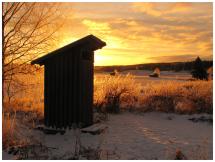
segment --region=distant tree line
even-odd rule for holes
[[[181,62],[163,63],[151,63],[143,64],[131,65],[113,66],[95,66],[95,72],[100,72],[104,71],[107,72],[111,72],[115,70],[119,71],[134,70],[149,70],[153,71],[155,68],[159,68],[162,71],[192,71],[195,64],[195,61],[191,61],[187,62]],[[210,61],[202,61],[202,65],[204,69],[208,69],[209,67],[213,66],[213,62],[212,60]]]

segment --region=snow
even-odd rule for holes
[[[188,120],[187,119],[191,116],[182,116],[174,114],[170,114],[158,113],[153,112],[142,115],[128,113],[118,116],[111,116],[109,125],[111,125],[108,135],[108,139],[112,139],[108,142],[108,146],[112,145],[117,148],[120,155],[122,159],[168,159],[174,158],[174,156],[176,149],[182,150],[182,152],[191,154],[192,149],[194,149],[203,144],[204,140],[208,140],[207,148],[210,153],[210,159],[212,159],[212,126],[205,123],[194,123]],[[170,115],[173,120],[167,120]]]
[[[81,131],[85,133],[98,134],[102,133],[104,131],[106,131],[104,130],[108,127],[107,126],[103,124],[97,123],[98,124],[93,124],[93,125],[86,128],[82,128]]]
[[[101,152],[101,159],[174,159],[176,150],[180,150],[188,159],[199,159],[203,158],[212,159],[212,146],[213,128],[212,124],[205,122],[199,122],[195,123],[187,119],[190,118],[204,116],[212,117],[212,115],[203,114],[195,115],[182,115],[154,112],[148,113],[138,113],[124,112],[114,115],[109,115],[109,120],[103,123],[108,126],[105,132],[98,135],[94,135],[87,133],[83,133],[79,130],[67,130],[63,136],[59,133],[55,135],[47,135],[38,130],[31,130],[31,135],[28,136],[33,140],[40,142],[48,148],[47,155],[49,159],[67,159],[71,158],[77,148],[76,143],[78,142],[86,148],[93,148],[95,149],[100,148]],[[5,152],[3,152],[3,159],[13,159],[16,157],[9,155]]]
[[[160,77],[157,78],[153,77],[149,77],[149,73],[150,74],[154,71],[146,70],[126,70],[128,71],[119,72],[120,75],[125,75],[130,74],[134,76],[136,81],[143,84],[144,83],[147,81],[154,82],[156,83],[162,81],[180,81],[178,82],[186,81],[192,78],[191,73],[187,71],[182,71],[178,72],[172,71],[160,71]],[[98,78],[102,78],[106,75],[110,75],[111,74],[105,72],[103,73],[95,73],[95,77]]]
[[[2,151],[2,154],[3,160],[13,160],[14,158],[14,156],[10,154],[9,155],[6,151]]]

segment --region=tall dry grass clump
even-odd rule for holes
[[[9,113],[4,113],[3,111],[2,120],[2,142],[3,148],[9,148],[7,147],[12,146],[16,144],[16,137],[15,133],[16,125],[15,127],[16,121],[15,122],[16,118],[16,115],[11,116]]]
[[[150,83],[142,87],[142,91],[140,105],[139,103],[140,108],[144,110],[145,111],[153,111],[153,110],[157,111],[170,112],[174,111],[174,99],[180,95],[177,93],[176,93],[178,88],[179,87],[175,86],[173,82],[169,82],[168,84],[165,82],[161,82],[159,83]]]
[[[213,81],[197,81],[191,82],[192,81],[182,84],[183,89],[179,92],[181,93],[183,98],[188,100],[193,103],[194,108],[195,107],[194,111],[198,113],[212,113],[213,111]]]
[[[43,115],[43,107],[44,107],[43,103],[44,99],[43,95],[44,93],[43,78],[43,72],[42,74],[41,72],[36,75],[19,75],[19,80],[20,80],[25,83],[21,87],[17,85],[12,85],[11,89],[10,87],[10,92],[8,93],[6,87],[4,90],[4,99],[3,108],[5,112],[11,112],[9,113],[16,111],[18,114],[18,112],[35,113],[42,117]]]
[[[131,110],[144,111],[154,111],[171,112],[191,114],[192,113],[212,113],[213,111],[212,104],[213,106],[212,91],[212,81],[187,81],[183,82],[173,81],[161,81],[156,83],[151,81],[145,82],[144,81],[142,85],[136,82],[134,76],[130,75],[108,76],[107,75],[99,78],[95,78],[94,104],[96,108],[102,110],[102,109],[112,113],[118,113],[122,108]]]
[[[163,81],[161,82],[156,84],[150,83],[145,86],[143,86],[143,91],[141,99],[140,108],[144,111],[154,111],[152,110],[166,112],[189,113],[187,114],[196,113],[212,113],[213,109],[212,88],[212,81],[188,81],[184,82],[168,81]]]
[[[112,113],[119,113],[120,109],[120,107],[127,108],[131,109],[137,103],[140,92],[141,85],[136,83],[133,76],[128,74],[129,75],[123,76],[124,75],[111,76],[107,76],[107,75],[101,78],[99,78],[95,77],[94,84],[94,102],[95,108],[96,108],[101,111],[106,111]]]

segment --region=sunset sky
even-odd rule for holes
[[[107,46],[100,50],[96,51],[95,56],[95,65],[123,65],[144,63],[159,62],[189,61],[199,56],[203,59],[212,59],[212,35],[213,37],[212,18],[213,14],[212,9],[212,3],[145,3],[67,3],[61,4],[61,11],[64,15],[65,24],[64,25],[60,32],[60,40],[59,47],[63,46],[89,34],[92,34],[98,37],[107,43]]]

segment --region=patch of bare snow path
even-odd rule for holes
[[[190,118],[194,116],[198,117],[199,115],[183,115],[160,113],[152,112],[154,113],[146,113],[141,115],[132,113],[125,113],[118,115],[111,115],[108,124],[109,128],[106,136],[104,148],[111,150],[115,149],[118,156],[115,156],[121,159],[173,159],[175,155],[176,150],[181,150],[189,159],[193,159],[206,158],[212,159],[212,146],[213,148],[212,139],[213,135],[212,124],[200,122],[196,123],[188,120]]]

